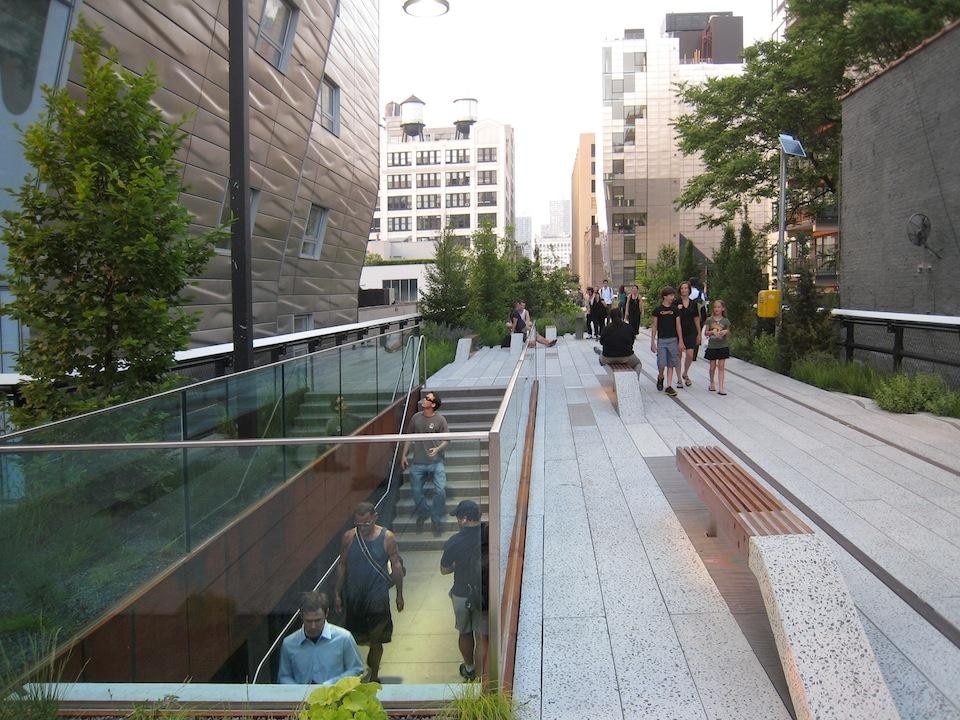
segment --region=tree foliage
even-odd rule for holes
[[[824,311],[822,298],[816,286],[813,272],[807,260],[809,245],[802,241],[799,246],[799,257],[793,269],[799,276],[796,284],[786,297],[786,308],[783,312],[780,333],[778,337],[780,371],[789,372],[794,362],[812,352],[834,353],[836,348],[836,333],[828,312]]]
[[[505,320],[509,313],[514,290],[516,251],[511,238],[500,239],[489,224],[484,224],[472,234],[473,249],[469,265],[467,314],[469,319],[484,321]]]
[[[693,249],[693,243],[687,242],[684,247],[683,253],[680,258],[680,265],[679,270],[681,279],[689,280],[690,278],[699,277],[700,271],[695,261]]]
[[[435,323],[452,327],[459,327],[463,325],[467,304],[467,278],[468,258],[460,242],[450,230],[446,230],[437,242],[434,263],[426,269],[427,287],[419,301],[419,308],[426,320]]]
[[[761,259],[761,248],[749,225],[743,223],[738,238],[732,225],[726,225],[720,246],[714,255],[714,267],[710,277],[709,294],[710,299],[722,299],[726,306],[728,316],[735,327],[745,329],[752,326],[754,314],[753,306],[757,299],[757,294],[763,286],[763,277]]]
[[[661,303],[661,291],[664,286],[670,286],[676,289],[681,279],[677,249],[671,245],[660,246],[656,261],[647,267],[645,274],[645,291],[644,300],[645,312],[648,312]]]
[[[181,169],[175,158],[184,138],[180,121],[167,125],[150,99],[161,85],[151,68],[142,77],[121,68],[112,49],[103,62],[99,32],[81,22],[72,35],[81,55],[84,99],[75,99],[65,89],[43,88],[46,108],[39,121],[23,130],[21,142],[33,172],[14,194],[18,209],[3,212],[2,240],[9,249],[9,284],[16,299],[8,306],[12,315],[30,328],[31,336],[17,359],[18,370],[33,379],[21,386],[25,404],[13,411],[13,420],[20,427],[135,398],[162,388],[176,350],[184,348],[197,319],[180,306],[185,283],[203,269],[219,232],[197,235],[189,233],[190,214],[179,202]]]
[[[960,0],[788,0],[788,12],[793,21],[784,41],[760,42],[744,50],[745,70],[741,75],[713,78],[700,85],[682,84],[680,97],[694,109],[676,122],[680,150],[686,154],[700,153],[707,169],[689,181],[677,201],[681,207],[692,208],[705,202],[714,210],[702,219],[713,227],[730,222],[743,207],[755,200],[776,198],[779,193],[779,132],[793,133],[803,142],[809,160],[791,164],[788,207],[794,210],[804,207],[813,215],[825,207],[835,207],[838,190],[841,129],[840,97],[860,82],[960,16]]]

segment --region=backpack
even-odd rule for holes
[[[483,612],[488,611],[489,597],[488,579],[489,575],[489,524],[481,521],[480,528],[480,552],[473,559],[473,566],[469,575],[473,581],[467,584],[467,592],[466,605],[467,609],[479,608]]]

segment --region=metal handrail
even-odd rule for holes
[[[271,656],[282,641],[300,614],[300,609],[298,608],[275,638],[257,666],[251,684],[256,684],[263,668]],[[424,339],[422,335],[409,340],[416,340],[413,361],[413,368],[408,385],[399,431],[401,436],[406,418],[410,400],[417,375],[416,371],[420,357],[420,353]],[[395,446],[393,457],[388,475],[387,488],[375,504],[377,508],[391,492],[401,440],[398,440]],[[317,592],[340,561],[339,553],[312,589]]]

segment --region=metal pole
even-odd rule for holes
[[[229,56],[229,80],[230,205],[233,221],[231,228],[231,275],[234,351],[233,372],[243,371],[253,367],[253,321],[250,235],[251,231],[249,177],[248,49],[248,24],[247,0],[229,0],[228,28]]]
[[[779,228],[777,252],[777,288],[781,294],[781,307],[784,290],[784,263],[785,241],[785,218],[786,196],[786,155],[781,146],[780,155],[780,190],[779,213]]]

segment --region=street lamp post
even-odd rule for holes
[[[788,155],[806,157],[804,149],[799,140],[789,134],[779,133],[780,153],[780,190],[779,213],[779,228],[777,252],[777,288],[781,294],[781,308],[784,289],[785,241],[786,204],[787,200],[786,196],[787,174],[786,159]]]

